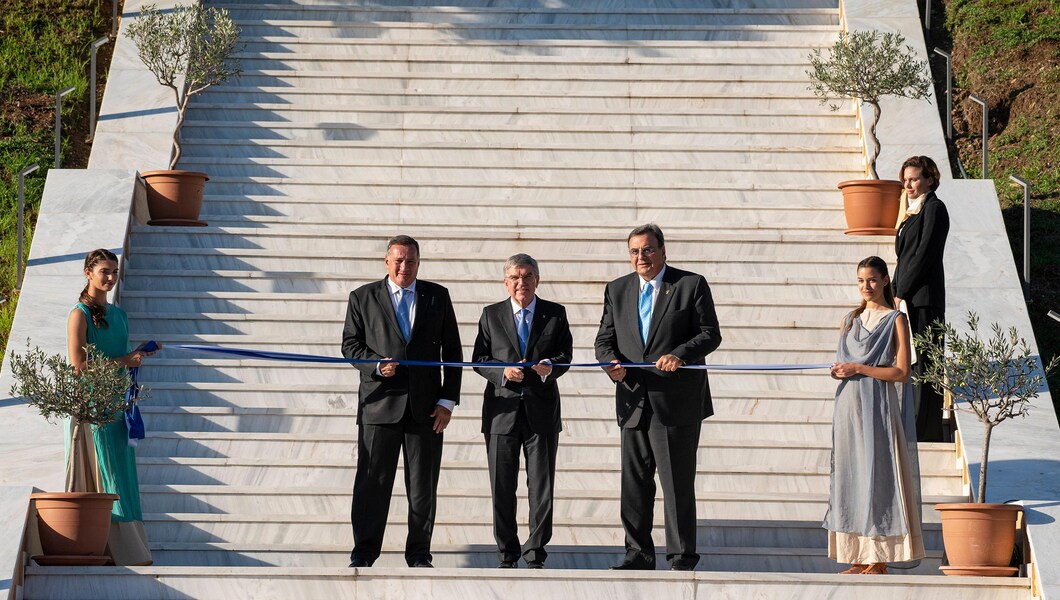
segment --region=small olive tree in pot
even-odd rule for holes
[[[1014,575],[1017,569],[1009,566],[1015,537],[1018,505],[985,503],[991,435],[994,427],[1007,420],[1027,415],[1033,399],[1037,397],[1047,375],[1060,364],[1060,357],[1055,357],[1044,367],[1014,327],[1006,331],[998,324],[992,324],[992,334],[987,340],[979,336],[978,316],[971,311],[967,318],[967,331],[961,335],[949,324],[934,323],[930,330],[915,337],[914,342],[926,365],[923,375],[914,377],[914,383],[933,386],[941,393],[948,393],[953,401],[953,410],[973,414],[984,427],[979,483],[974,503],[950,503],[935,505],[942,515],[944,543],[950,565],[941,568],[949,575]],[[941,345],[934,343],[932,335],[944,335],[945,343]]]
[[[104,554],[109,532],[111,509],[118,495],[102,493],[97,487],[98,469],[91,431],[92,426],[101,426],[123,417],[125,394],[131,383],[127,372],[89,345],[87,367],[77,374],[63,354],[48,355],[38,347],[31,348],[27,342],[27,352],[21,355],[12,351],[10,365],[14,383],[10,391],[13,396],[25,398],[28,405],[35,408],[50,422],[58,418],[71,419],[69,454],[67,462],[65,493],[33,493],[44,556],[35,558],[40,564],[52,564],[47,557],[58,557],[65,564],[102,564],[108,559]]]
[[[840,182],[839,187],[843,192],[849,235],[895,235],[902,183],[892,180],[880,180],[876,164],[882,147],[875,131],[881,117],[881,99],[889,96],[923,100],[929,97],[932,83],[928,74],[926,62],[918,61],[915,49],[905,44],[905,38],[899,34],[870,31],[840,32],[840,38],[831,48],[827,60],[818,48],[809,55],[812,69],[806,72],[811,80],[810,90],[824,102],[840,98],[856,99],[872,107],[872,117],[864,134],[869,147],[868,170],[871,179]],[[836,112],[841,106],[834,102],[830,106]]]
[[[206,173],[175,170],[182,153],[181,129],[185,119],[190,99],[214,85],[222,83],[242,72],[239,61],[232,56],[244,46],[239,42],[240,30],[226,10],[194,3],[190,5],[177,5],[171,10],[161,11],[154,5],[144,6],[140,14],[127,28],[127,34],[136,44],[140,58],[161,85],[171,88],[175,96],[177,119],[173,134],[173,148],[168,169],[140,173],[148,185],[148,203],[153,225],[206,225],[198,217],[202,202],[203,188],[208,178]]]

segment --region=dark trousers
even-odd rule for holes
[[[658,468],[660,482],[662,486],[667,560],[671,562],[680,557],[698,562],[699,556],[696,550],[697,530],[695,486],[697,452],[702,423],[676,427],[666,427],[658,422],[647,405],[638,427],[621,429],[622,465],[621,490],[621,518],[625,533],[626,559],[640,555],[651,562],[655,563],[655,548],[652,536],[654,503],[656,495],[655,473]]]
[[[943,396],[930,385],[914,385],[914,404],[916,408],[916,417],[917,439],[922,442],[938,442],[947,441],[943,429]],[[935,320],[945,321],[944,307],[916,307],[908,306],[910,325],[914,336],[925,332]],[[924,352],[917,352],[917,361],[912,368],[912,375],[923,375],[928,363]],[[944,341],[940,334],[932,336],[936,345],[941,345]]]
[[[436,493],[440,467],[443,436],[432,431],[432,419],[418,424],[407,411],[400,423],[381,425],[359,424],[358,461],[354,484],[351,514],[354,542],[351,559],[362,559],[371,564],[379,557],[388,516],[399,454],[403,451],[405,480],[408,499],[408,532],[405,547],[405,558],[409,565],[421,558],[432,559],[430,549],[436,510]]]
[[[485,434],[493,508],[494,532],[501,561],[517,561],[521,554],[526,561],[544,561],[547,556],[545,546],[551,538],[553,527],[553,506],[558,434],[534,434],[530,428],[521,406],[513,430],[510,434]],[[529,534],[524,544],[520,547],[517,522],[517,493],[521,450],[526,463],[527,485],[529,504]]]

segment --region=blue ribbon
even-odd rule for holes
[[[228,347],[185,344],[167,344],[163,348],[191,352],[200,352],[220,354],[254,359],[317,363],[374,364],[392,362],[409,366],[436,367],[462,367],[497,368],[514,367],[521,368],[529,366],[534,363],[475,362],[449,361],[394,360],[351,359],[325,356]],[[818,363],[816,364],[748,364],[726,365],[685,365],[679,368],[688,369],[726,371],[789,371],[823,369],[831,367],[831,363]],[[600,368],[614,366],[614,363],[552,363],[552,365],[573,368]],[[656,366],[654,362],[624,362],[619,365],[628,368],[647,368]]]

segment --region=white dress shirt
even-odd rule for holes
[[[414,325],[416,317],[417,299],[415,279],[407,288],[402,288],[396,284],[393,280],[388,277],[387,282],[390,298],[396,315],[399,309],[398,290],[404,289],[406,293],[411,294],[411,301],[409,305],[409,318],[410,332]],[[452,412],[457,404],[453,401],[448,399],[439,399],[436,404]],[[377,365],[376,374],[381,376],[379,364]]]
[[[664,263],[663,267],[657,275],[650,282],[653,287],[651,305],[651,313],[652,315],[660,292],[661,284],[667,266]],[[643,292],[644,288],[649,282],[644,280],[643,278],[639,278],[638,306],[640,296]],[[649,315],[649,323],[651,319]]]

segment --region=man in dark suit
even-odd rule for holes
[[[621,518],[626,534],[624,561],[611,569],[630,570],[655,570],[656,558],[652,535],[656,468],[663,488],[666,556],[672,570],[692,570],[698,562],[695,487],[697,452],[702,420],[713,414],[707,371],[679,368],[685,365],[705,364],[705,356],[719,347],[722,338],[709,286],[703,276],[667,266],[664,236],[659,227],[652,223],[634,229],[627,238],[630,259],[634,272],[606,285],[603,314],[595,346],[599,362],[654,362],[654,368],[627,368],[617,365],[605,369],[616,385],[616,405],[622,445]]]
[[[461,362],[461,344],[453,307],[447,288],[417,278],[420,245],[408,235],[389,239],[385,261],[389,277],[356,289],[350,294],[341,347],[345,358],[390,361],[354,365],[361,372],[358,411],[358,458],[351,513],[354,539],[350,567],[370,567],[380,554],[399,456],[404,446],[404,466],[409,508],[405,558],[410,567],[432,567],[430,550],[444,430],[460,395],[461,369],[400,365],[403,360]]]
[[[475,368],[488,382],[484,392],[482,426],[487,448],[494,518],[494,532],[498,547],[501,568],[515,568],[521,554],[529,568],[543,568],[547,554],[545,547],[552,535],[554,485],[559,432],[562,428],[559,390],[556,380],[569,369],[551,363],[569,363],[572,355],[572,337],[564,306],[536,297],[536,289],[540,281],[537,261],[525,253],[510,256],[504,266],[504,282],[510,298],[484,308],[480,321],[473,354],[475,362],[527,363],[527,367]],[[529,536],[521,548],[519,543],[516,520],[516,498],[520,450],[525,454],[530,511]]]
[[[925,156],[913,156],[903,163],[901,174],[909,204],[908,210],[896,236],[897,262],[892,280],[896,302],[905,301],[911,328],[915,336],[924,333],[935,320],[945,321],[945,276],[943,263],[944,251],[949,229],[949,218],[946,206],[934,193],[938,187],[940,174],[934,160]],[[914,385],[914,400],[918,441],[929,442],[947,441],[942,427],[943,397],[930,385]],[[912,375],[922,375],[926,367],[926,360],[923,353],[918,353]],[[942,336],[936,333],[932,336],[936,344],[943,344]]]

